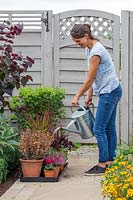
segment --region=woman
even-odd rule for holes
[[[94,133],[97,140],[99,153],[99,161],[97,165],[85,172],[85,175],[100,174],[104,173],[108,165],[111,164],[114,159],[117,142],[116,125],[115,126],[116,117],[116,113],[117,105],[120,99],[122,94],[122,90],[117,76],[116,75],[114,65],[112,61],[111,57],[109,53],[99,41],[98,39],[94,38],[91,33],[91,29],[90,25],[86,24],[75,24],[71,31],[72,40],[81,47],[85,48],[87,54],[88,64],[88,75],[87,79],[74,97],[72,101],[72,106],[77,106],[80,98],[86,91],[86,98],[85,103],[88,107],[92,101],[92,96],[93,90],[99,98],[94,127]]]

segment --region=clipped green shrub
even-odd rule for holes
[[[37,115],[43,116],[45,112],[45,111],[50,110],[51,122],[55,127],[58,122],[59,122],[61,118],[65,117],[65,111],[63,101],[65,97],[65,91],[62,89],[58,88],[44,87],[32,88],[28,87],[24,87],[24,88],[19,89],[19,97],[16,96],[12,97],[11,101],[10,102],[10,110],[14,112],[14,116],[19,125],[19,128],[26,128],[24,127],[28,126],[27,121],[29,115],[32,115],[34,118]]]

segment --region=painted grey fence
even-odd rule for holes
[[[121,138],[125,143],[130,144],[133,142],[133,11],[122,11],[121,19],[122,25],[121,30],[121,34],[122,42],[121,40],[122,48],[122,53],[121,57],[122,63],[122,69],[121,73],[123,90],[122,104],[121,115]]]
[[[132,73],[133,68],[132,65],[132,28],[133,30],[132,21],[132,12],[124,11],[122,13],[122,26],[121,30],[122,34],[121,36],[122,54],[122,70],[121,77],[120,74],[120,17],[106,12],[91,10],[77,10],[60,13],[55,15],[50,11],[41,11],[0,11],[0,23],[4,20],[8,20],[12,23],[24,22],[24,30],[20,38],[20,36],[15,40],[14,47],[16,51],[22,51],[25,55],[29,55],[35,59],[35,65],[27,72],[32,76],[34,81],[29,83],[29,86],[33,87],[42,86],[50,86],[64,88],[66,91],[66,97],[64,102],[67,110],[67,120],[71,114],[70,108],[71,106],[71,101],[73,96],[84,81],[86,77],[87,67],[87,63],[84,50],[76,46],[72,41],[70,37],[70,30],[75,23],[89,23],[92,27],[93,34],[100,39],[100,40],[107,49],[111,55],[115,65],[118,77],[121,79],[122,76],[123,93],[121,113],[122,120],[120,124],[119,108],[117,114],[117,122],[118,138],[124,140],[127,144],[132,133],[133,127],[133,116],[132,109],[133,105],[132,84],[133,80]],[[97,108],[97,97],[94,96],[94,103]],[[84,104],[84,97],[82,97],[80,103]],[[79,141],[79,138],[75,137],[74,139]],[[90,140],[85,140],[85,142],[90,142]]]

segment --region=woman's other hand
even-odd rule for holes
[[[88,107],[92,104],[92,97],[88,96],[86,96],[85,99],[85,106]]]
[[[77,106],[79,103],[79,96],[75,95],[73,99],[72,100],[72,106]]]

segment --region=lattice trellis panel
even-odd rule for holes
[[[81,17],[71,17],[63,19],[60,20],[60,39],[64,39],[62,40],[69,38],[70,34],[70,31],[74,24],[81,24],[79,23],[86,24],[90,24],[91,26],[91,30],[94,36],[95,36],[100,39],[102,38],[106,38],[107,39],[112,40],[113,28],[113,21],[108,19],[103,18],[99,17],[83,16]]]

